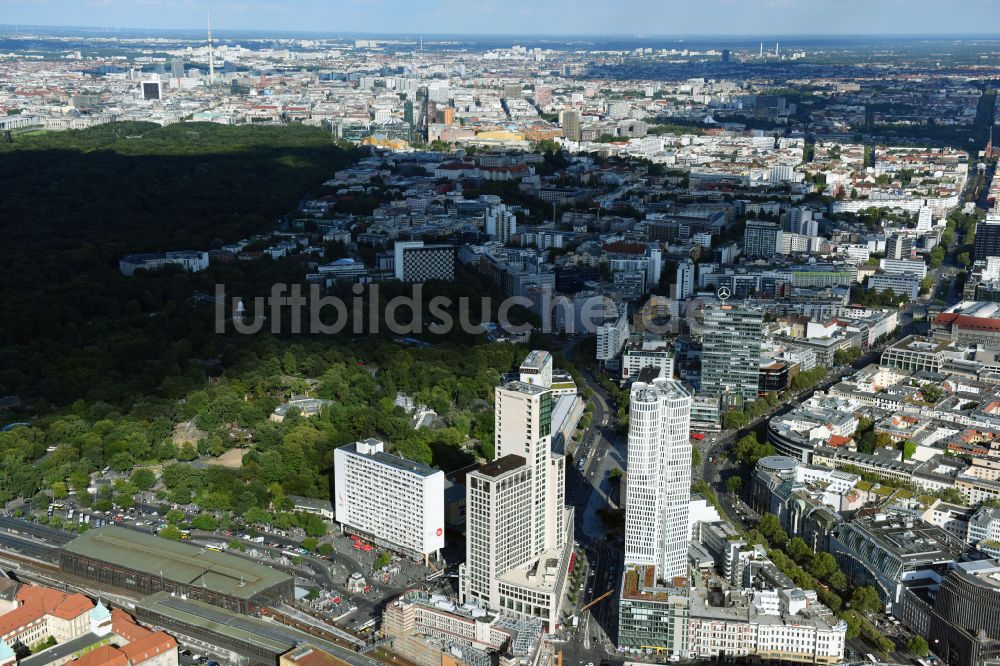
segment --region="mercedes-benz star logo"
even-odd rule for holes
[[[717,296],[719,300],[724,301],[728,300],[731,296],[731,292],[730,288],[726,286],[723,286],[717,289]]]

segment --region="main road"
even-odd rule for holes
[[[583,370],[580,391],[589,390],[592,418],[590,427],[577,447],[571,463],[567,465],[566,500],[575,510],[575,539],[586,554],[591,574],[584,580],[582,593],[578,594],[580,608],[610,590],[617,590],[620,584],[623,553],[617,540],[610,537],[597,511],[621,505],[609,474],[616,468],[624,470],[626,457],[626,439],[620,435],[617,414],[618,406],[590,370]],[[615,593],[608,598],[595,604],[580,616],[578,628],[566,628],[562,635],[568,640],[562,647],[566,664],[585,664],[615,653],[613,639],[617,622]],[[563,352],[568,356],[575,340],[564,347]]]

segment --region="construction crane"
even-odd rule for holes
[[[609,590],[597,597],[593,599],[579,610],[580,615],[581,614],[593,606],[607,598],[613,593],[613,589],[609,589]]]

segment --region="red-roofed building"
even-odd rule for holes
[[[68,662],[76,666],[130,666],[127,657],[119,650],[109,645],[105,645],[97,648],[85,654],[78,659]]]
[[[826,442],[826,446],[835,448],[848,446],[852,442],[854,438],[835,434],[830,436],[829,440]]]
[[[130,643],[141,639],[153,632],[137,624],[132,617],[123,611],[117,608],[111,611],[113,633],[118,636],[124,641]]]
[[[0,637],[9,645],[31,645],[51,635],[59,643],[74,639],[90,631],[90,612],[95,606],[87,597],[80,594],[70,594],[51,588],[32,585],[24,585],[17,592],[16,598],[18,607],[0,617]]]
[[[131,666],[142,664],[146,666],[176,666],[178,661],[177,652],[177,642],[173,637],[161,631],[157,631],[128,644],[120,648]]]
[[[956,311],[940,313],[934,317],[932,325],[932,336],[936,341],[949,342],[953,341],[961,345],[982,345],[992,349],[1000,348],[1000,319],[994,309],[988,309],[977,304],[973,304],[968,310],[977,314],[965,314]],[[997,304],[986,304],[993,307]]]

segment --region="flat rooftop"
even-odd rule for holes
[[[119,527],[105,526],[85,533],[65,545],[63,551],[152,575],[160,575],[166,580],[184,585],[203,587],[235,598],[248,599],[265,590],[292,581],[289,575],[236,556]]]
[[[502,385],[502,388],[509,391],[516,391],[530,395],[538,395],[549,391],[550,389],[537,385],[518,381],[511,381]]]
[[[563,549],[555,548],[543,553],[536,558],[525,564],[510,570],[499,576],[498,580],[508,584],[543,593],[550,593],[555,591],[558,581],[566,575],[565,569],[560,565],[563,553]]]
[[[540,369],[551,359],[551,355],[548,351],[540,350],[532,350],[525,358],[520,367],[523,369]]]
[[[511,454],[503,457],[481,466],[477,471],[480,474],[495,478],[514,470],[525,466],[528,462],[523,457]]]
[[[934,562],[956,560],[960,558],[965,549],[964,544],[959,543],[943,529],[918,520],[907,521],[897,518],[882,520],[866,518],[848,523],[845,527],[856,530],[867,541],[871,541],[880,548],[905,562]]]
[[[352,443],[339,447],[355,456],[376,460],[379,464],[415,475],[419,476],[428,477],[442,472],[429,466],[394,455],[383,451],[379,451],[372,453],[362,453],[357,450],[357,443]]]
[[[955,574],[965,578],[974,584],[985,587],[1000,590],[1000,561],[996,560],[980,560],[978,561],[957,563],[953,570]]]
[[[658,586],[655,577],[655,567],[648,565],[629,565],[623,575],[622,590],[621,594],[622,598],[636,600],[668,602],[672,600],[679,601],[687,597],[686,584],[687,578],[677,578],[672,581],[673,585],[669,586]]]
[[[144,597],[137,606],[140,615],[145,611],[158,614],[184,626],[191,626],[252,645],[279,655],[295,649],[300,658],[305,660],[303,666],[325,666],[332,662],[324,657],[321,664],[316,663],[317,652],[310,655],[304,654],[307,647],[312,646],[330,654],[342,664],[354,666],[377,666],[378,662],[370,658],[325,640],[276,622],[271,622],[221,609],[200,601],[171,596],[167,591]]]

